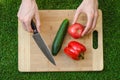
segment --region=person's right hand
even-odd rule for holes
[[[31,20],[34,18],[36,22],[37,30],[39,31],[40,24],[40,20],[38,8],[35,0],[22,0],[22,3],[21,4],[17,15],[19,20],[20,20],[23,25],[24,29],[29,32],[32,32],[33,31],[31,27]]]

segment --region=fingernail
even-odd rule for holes
[[[39,32],[40,32],[39,28],[38,31]]]
[[[89,34],[91,32],[86,33]]]
[[[85,34],[80,35],[83,37],[84,35]]]
[[[93,31],[90,31],[86,34],[89,34]]]
[[[32,31],[29,32],[32,33],[33,33],[33,29]]]
[[[74,22],[73,20],[72,24],[76,23]]]

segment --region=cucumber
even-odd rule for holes
[[[52,46],[52,52],[53,56],[56,56],[60,50],[62,46],[64,39],[65,35],[66,35],[69,23],[69,20],[68,19],[64,19],[58,30],[58,31],[54,39]]]

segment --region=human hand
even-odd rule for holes
[[[32,28],[31,27],[31,20],[34,18],[36,22],[37,30],[39,31],[40,24],[40,20],[38,8],[35,0],[22,0],[22,3],[21,4],[17,15],[19,20],[21,21],[25,30],[29,32],[33,32]]]
[[[87,21],[86,26],[82,34],[83,37],[84,35],[90,33],[93,29],[94,31],[94,27],[95,28],[98,16],[98,1],[96,0],[83,0],[81,4],[77,9],[74,17],[73,24],[77,21],[78,17],[80,14],[81,13],[83,12],[84,13],[87,15]]]

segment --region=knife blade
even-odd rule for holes
[[[33,30],[33,38],[36,43],[46,57],[52,64],[56,65],[56,64],[53,57],[52,57],[51,53],[49,49],[45,43],[45,42],[42,38],[42,37],[38,32],[35,24],[32,19],[31,24],[31,26]]]

